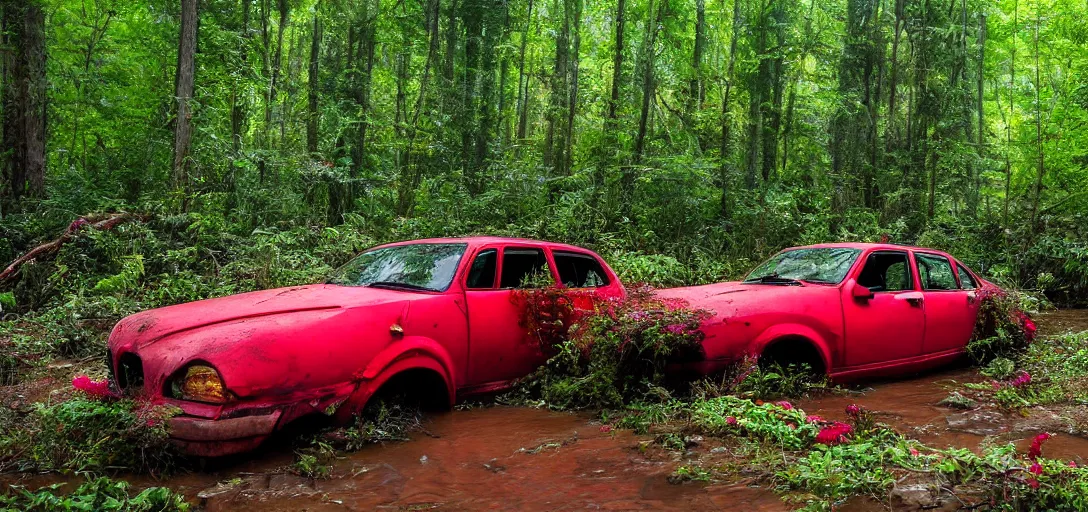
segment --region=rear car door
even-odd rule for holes
[[[543,247],[526,244],[484,246],[476,252],[465,276],[465,289],[469,329],[469,362],[466,382],[468,386],[498,385],[526,375],[544,362],[544,357],[538,345],[527,336],[526,329],[521,325],[525,308],[514,292],[521,287],[555,283],[555,278]]]
[[[923,344],[923,353],[932,354],[964,349],[973,332],[977,310],[977,302],[974,290],[961,287],[954,263],[947,257],[940,254],[916,251],[915,258],[925,304],[925,340]],[[969,285],[974,286],[973,280]]]
[[[847,367],[852,367],[917,357],[922,353],[925,319],[921,293],[917,291],[909,253],[905,250],[880,250],[869,253],[855,276],[856,286],[864,286],[872,292],[872,297],[867,299],[854,298],[848,289],[843,294],[846,347],[845,363]]]

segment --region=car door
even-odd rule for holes
[[[854,276],[855,286],[864,286],[872,292],[870,297],[855,297],[849,286],[845,287],[842,300],[845,326],[845,363],[847,367],[852,367],[917,357],[922,353],[925,319],[921,293],[917,290],[909,252],[905,250],[881,250],[869,253]]]
[[[503,383],[526,375],[544,362],[544,357],[538,345],[530,338],[522,324],[525,309],[514,292],[527,281],[539,282],[541,278],[554,284],[555,276],[548,262],[548,256],[543,247],[526,244],[508,244],[483,247],[477,251],[465,277],[465,290],[469,331],[469,359],[466,383],[470,386],[484,386]]]
[[[964,349],[973,332],[977,310],[975,291],[961,288],[956,271],[950,258],[940,254],[916,251],[915,256],[925,304],[925,340],[923,344],[923,353],[932,354]]]

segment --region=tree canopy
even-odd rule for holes
[[[664,253],[705,271],[696,280],[722,279],[783,246],[834,240],[887,240],[946,248],[991,276],[1070,299],[1088,288],[1088,15],[1088,5],[1070,0],[398,0],[3,0],[0,48],[6,255],[11,259],[31,241],[87,212],[124,210],[219,219],[215,229],[244,236],[258,229],[340,225],[350,216],[380,239],[477,233],[527,235],[628,252]]]

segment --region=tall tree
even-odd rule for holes
[[[731,96],[733,91],[735,66],[737,54],[737,48],[741,25],[741,0],[733,0],[732,26],[729,39],[728,60],[725,73],[722,96],[722,109],[719,173],[718,180],[721,189],[719,211],[721,217],[728,217],[730,209],[729,188],[731,169],[733,143],[732,138],[732,108]]]
[[[186,196],[188,195],[191,163],[190,157],[192,142],[192,121],[191,102],[193,98],[195,75],[195,53],[197,44],[198,0],[181,0],[181,17],[176,74],[175,93],[177,104],[177,114],[175,119],[174,142],[174,151],[172,180],[174,188]],[[182,201],[183,208],[187,207],[187,196]]]
[[[316,154],[318,150],[319,126],[319,115],[320,77],[319,73],[320,51],[323,34],[320,16],[315,12],[313,23],[311,46],[308,73],[309,85],[307,125],[307,151],[312,155]]]

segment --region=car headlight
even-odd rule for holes
[[[173,397],[184,400],[219,404],[231,400],[231,394],[225,388],[221,377],[215,369],[206,365],[197,364],[188,367],[176,378],[172,379],[171,390]]]

